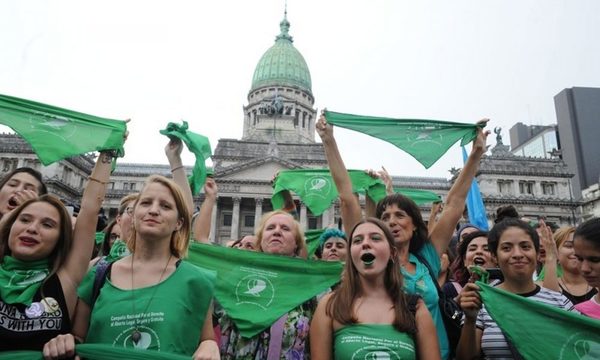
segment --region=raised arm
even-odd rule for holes
[[[111,151],[106,151],[100,153],[84,190],[81,202],[81,208],[75,226],[73,236],[73,244],[64,264],[57,272],[62,285],[65,298],[69,308],[70,314],[73,314],[77,298],[76,289],[88,269],[88,264],[92,254],[94,243],[98,214],[105,196],[106,186],[109,180],[113,156]]]
[[[209,235],[210,237],[212,215],[213,209],[216,203],[218,190],[215,180],[212,178],[208,177],[205,183],[204,188],[205,198],[202,204],[198,215],[193,224],[193,233],[195,241],[203,243],[210,243]]]
[[[351,180],[343,161],[333,134],[333,129],[332,125],[327,123],[326,119],[323,112],[316,123],[317,132],[321,138],[327,159],[329,168],[339,194],[340,202],[340,209],[344,228],[347,235],[351,231],[355,224],[359,222],[362,216],[360,205],[358,199],[353,193]]]
[[[474,177],[479,167],[480,160],[486,150],[486,141],[489,131],[485,131],[479,128],[476,139],[473,144],[473,147],[465,165],[459,174],[449,192],[444,205],[443,210],[437,223],[430,234],[431,241],[439,255],[445,252],[451,240],[456,225],[460,219],[463,213],[466,198]],[[483,119],[480,123],[489,121],[487,119]]]
[[[540,285],[548,289],[561,292],[562,290],[559,285],[557,272],[558,252],[556,243],[551,230],[549,226],[545,224],[544,220],[540,219],[539,224],[539,228],[540,242],[544,247],[546,254],[544,265],[544,278]]]
[[[190,213],[193,213],[194,207],[193,195],[189,184],[186,172],[181,159],[181,155],[183,148],[183,143],[180,139],[173,137],[165,147],[165,153],[169,162],[174,182],[181,188],[186,204]]]

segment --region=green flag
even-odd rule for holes
[[[75,349],[76,353],[82,358],[89,360],[124,359],[133,360],[189,360],[191,356],[162,351],[139,349],[133,349],[116,346],[112,344],[76,344]],[[0,360],[44,360],[42,351],[34,351],[23,350],[19,351],[0,351]]]
[[[600,321],[544,304],[477,282],[481,289],[480,294],[488,312],[508,339],[516,348],[521,356],[525,359],[570,359],[574,360],[595,359],[600,359]]]
[[[364,116],[325,111],[325,115],[328,122],[337,126],[361,132],[390,143],[410,154],[426,168],[430,167],[456,142],[461,138],[461,147],[476,139],[478,125],[434,120],[410,119],[397,119],[380,117]]]
[[[305,233],[305,239],[307,247],[307,253],[309,258],[313,256],[320,245],[320,241],[319,241],[321,234],[327,229],[316,229],[314,230],[306,230]]]
[[[196,243],[192,243],[189,249],[188,261],[195,265],[217,272],[217,276],[215,297],[236,325],[243,337],[252,337],[271,325],[284,314],[330,287],[339,281],[342,268],[341,263],[302,259]]]
[[[311,211],[313,215],[318,216],[328,209],[338,196],[338,192],[328,169],[301,169],[297,170],[288,170],[279,172],[274,185],[274,189],[271,201],[274,209],[279,209],[283,207],[284,201],[282,191],[287,190],[295,192]],[[357,170],[348,170],[354,192],[366,192],[369,197],[374,198],[385,196],[385,186],[381,180],[369,176],[366,172]]]
[[[170,137],[175,137],[181,139],[187,147],[189,151],[195,155],[196,159],[192,174],[188,179],[193,195],[197,195],[200,191],[206,179],[207,173],[205,162],[212,155],[210,143],[208,138],[202,135],[189,131],[187,122],[184,120],[182,126],[174,123],[169,123],[165,129],[160,131],[161,134]]]
[[[124,156],[123,147],[127,124],[123,121],[102,118],[15,97],[0,95],[0,123],[11,128],[28,142],[44,165],[48,165],[59,160],[92,151],[109,150],[117,150],[117,156]]]
[[[418,205],[420,205],[428,203],[441,201],[440,196],[435,193],[431,191],[407,188],[394,187],[394,192],[399,193],[409,198],[414,201]],[[377,198],[373,198],[373,202],[378,202],[385,197],[386,194],[376,194],[379,195]]]

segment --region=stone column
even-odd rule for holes
[[[241,198],[239,197],[233,197],[232,199],[233,201],[232,220],[230,238],[234,240],[238,238],[239,236],[239,230],[240,206]]]
[[[301,205],[300,214],[300,224],[302,229],[305,230],[307,229],[307,209],[305,204],[301,202],[300,207]]]
[[[216,243],[216,237],[217,229],[218,223],[217,225],[218,201],[218,197],[213,206],[211,217],[211,227],[210,231],[209,240],[212,243]]]
[[[322,215],[321,219],[322,227],[323,228],[330,226],[333,223],[334,219],[334,206],[336,205],[332,205],[331,207],[326,210],[325,211]]]
[[[262,216],[262,206],[263,198],[257,198],[259,197],[255,198],[255,223],[254,228],[255,232],[256,232]]]

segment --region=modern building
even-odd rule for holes
[[[561,150],[562,158],[568,166],[570,171],[575,175],[572,182],[574,197],[578,199],[582,198],[582,190],[589,187],[598,182],[600,174],[600,151],[598,151],[598,139],[600,139],[600,88],[573,87],[563,90],[554,97],[558,127],[558,133]]]
[[[558,141],[556,125],[526,125],[520,122],[511,127],[509,131],[510,137],[511,153],[518,156],[549,158],[559,156],[560,145]]]

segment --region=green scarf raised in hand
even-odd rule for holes
[[[36,102],[9,96],[0,95],[0,123],[10,127],[28,142],[44,165],[48,165],[59,160],[92,151],[109,150],[116,150],[119,157],[124,155],[123,145],[127,128],[125,121],[106,119]]]
[[[282,192],[285,190],[294,191],[306,205],[313,215],[318,216],[328,209],[338,196],[338,192],[328,169],[302,169],[300,170],[288,170],[279,172],[275,181],[273,193],[271,200],[274,209],[279,209],[283,207],[284,203]],[[365,192],[371,199],[385,196],[385,186],[381,180],[370,176],[365,171],[353,170],[348,170],[354,192]]]
[[[476,138],[478,125],[434,120],[410,119],[398,119],[381,117],[365,116],[325,111],[325,116],[328,122],[334,125],[364,133],[392,144],[410,154],[426,168],[430,167],[455,143],[460,139],[462,147]]]
[[[11,256],[5,256],[0,264],[0,296],[2,301],[8,304],[20,304],[31,305],[34,295],[40,287],[43,281],[49,275],[49,265],[47,259],[37,261],[27,262],[16,259]]]
[[[212,154],[209,139],[206,137],[188,130],[188,123],[184,120],[182,126],[174,123],[169,123],[165,130],[160,130],[160,134],[181,139],[187,147],[189,151],[195,155],[196,159],[192,174],[188,179],[193,196],[199,194],[202,187],[206,179],[207,173],[205,162]]]

